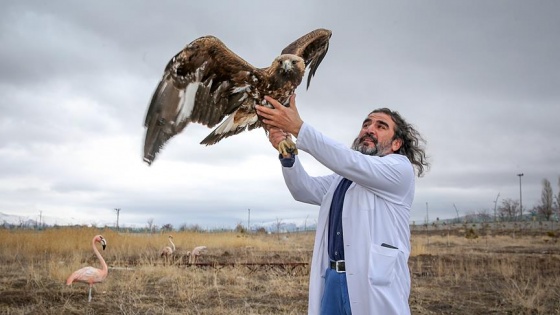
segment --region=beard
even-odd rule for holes
[[[366,155],[377,156],[381,157],[387,154],[386,152],[390,151],[390,147],[391,143],[389,142],[383,143],[379,143],[375,137],[366,134],[360,138],[357,137],[353,142],[351,148],[354,150]],[[363,142],[367,139],[373,141],[374,145],[373,147],[368,146]]]

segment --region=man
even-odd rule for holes
[[[273,105],[274,109],[257,105],[257,112],[269,127],[269,141],[276,148],[279,142],[291,134],[297,138],[297,148],[308,153],[334,173],[326,176],[314,177],[308,175],[296,157],[284,158],[280,155],[285,182],[295,200],[320,206],[318,221],[311,266],[308,314],[343,314],[366,315],[411,314],[408,302],[410,290],[410,277],[407,263],[410,252],[409,217],[415,189],[415,167],[420,177],[428,165],[424,150],[418,146],[423,140],[419,133],[396,112],[386,109],[375,110],[366,117],[351,148],[336,142],[316,130],[300,118],[295,102],[295,95],[291,97],[289,107],[285,107],[272,98],[266,97],[267,102]]]

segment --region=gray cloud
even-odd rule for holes
[[[553,0],[530,3],[523,1],[426,1],[418,2],[356,1],[341,3],[334,1],[289,1],[278,4],[249,1],[220,1],[210,4],[168,0],[155,3],[99,1],[88,3],[53,1],[8,2],[0,4],[0,198],[0,212],[67,216],[92,222],[113,222],[115,207],[120,207],[123,221],[143,225],[151,217],[159,224],[180,223],[230,227],[245,219],[249,207],[258,222],[286,218],[314,218],[318,208],[293,201],[283,184],[277,159],[262,130],[255,130],[207,147],[198,144],[211,130],[195,124],[170,141],[152,167],[142,163],[143,121],[148,102],[168,60],[191,40],[209,34],[218,36],[233,50],[255,66],[264,67],[291,41],[314,28],[325,27],[334,31],[329,52],[307,90],[302,86],[297,92],[298,107],[304,120],[338,141],[350,145],[365,115],[376,107],[395,108],[421,131],[427,140],[432,169],[419,180],[411,219],[418,223],[425,219],[427,202],[430,219],[455,217],[455,205],[462,214],[483,210],[493,211],[497,193],[502,198],[519,199],[519,173],[523,173],[523,204],[527,210],[539,202],[542,178],[548,178],[557,192],[559,149],[556,139],[560,79],[558,58],[560,21],[556,16],[560,5]],[[329,171],[303,152],[300,157],[313,175],[325,174]]]

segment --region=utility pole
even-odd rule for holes
[[[494,200],[495,205],[494,210],[494,222],[496,222],[497,214],[497,205],[498,199],[500,195],[500,193],[498,193],[495,202]]]
[[[115,208],[115,210],[117,214],[117,224],[116,222],[117,233],[119,230],[119,214],[121,209],[119,208]]]
[[[429,224],[429,213],[428,206],[428,202],[426,202],[426,214],[427,212],[426,217],[426,223]]]
[[[455,204],[453,204],[453,205],[455,209],[457,218],[457,222],[460,223],[459,214],[459,212]]]
[[[428,206],[428,202],[426,202],[426,213],[427,211],[426,218],[426,230],[427,242],[428,247],[429,245],[429,215]]]
[[[40,215],[39,226],[40,229],[42,226],[42,211],[40,211]]]
[[[522,186],[521,177],[525,174],[521,173],[520,173],[516,175],[519,176],[519,180],[520,194],[520,208],[521,220],[523,219],[523,215],[522,198]]]
[[[250,233],[250,207],[248,210],[248,218],[247,229],[247,233]]]

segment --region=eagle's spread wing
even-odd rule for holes
[[[292,54],[297,55],[303,58],[307,67],[309,68],[309,72],[307,80],[307,88],[308,88],[312,77],[314,76],[318,67],[328,51],[329,42],[332,32],[326,29],[317,29],[305,35],[304,35],[287,46],[282,52],[282,54]]]
[[[145,119],[146,134],[144,148],[144,161],[151,164],[162,147],[170,138],[179,133],[191,122],[199,123],[211,128],[221,122],[201,143],[208,145],[214,144],[224,138],[249,130],[263,126],[254,109],[254,104],[261,104],[263,95],[269,95],[284,103],[288,102],[289,97],[301,82],[306,68],[310,69],[308,77],[307,88],[317,68],[327,52],[331,31],[324,29],[318,29],[301,37],[286,47],[268,68],[256,68],[238,56],[229,49],[215,36],[207,36],[194,40],[170,60],[165,69],[163,76],[152,97]],[[288,144],[289,152],[296,151],[293,142]]]
[[[261,70],[254,67],[227,48],[218,38],[211,36],[206,36],[197,39],[192,42],[170,60],[165,68],[163,76],[152,97],[145,119],[146,134],[144,148],[144,161],[150,164],[164,144],[172,137],[182,131],[188,123],[193,122],[212,127],[240,106],[251,83],[258,81]]]

